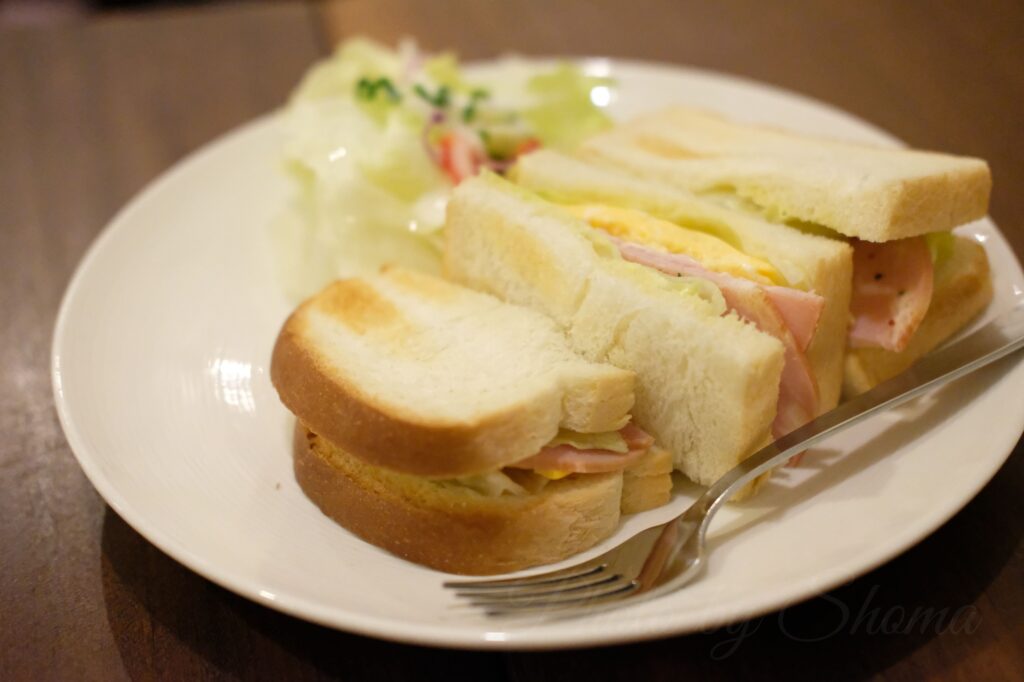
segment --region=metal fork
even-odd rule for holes
[[[826,413],[750,456],[715,482],[684,513],[665,524],[644,530],[615,548],[595,558],[569,568],[518,578],[444,582],[444,586],[494,616],[536,616],[565,618],[610,609],[677,590],[696,578],[706,562],[706,535],[711,519],[724,502],[755,478],[824,439],[881,412],[897,406],[1024,347],[1024,304],[1018,304],[1012,310],[967,336],[921,359],[912,368]]]

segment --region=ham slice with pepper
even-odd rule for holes
[[[852,240],[854,270],[851,303],[851,313],[854,319],[848,336],[852,347],[878,347],[897,352],[905,348],[928,311],[933,291],[933,263],[925,237],[915,237],[880,243]]]

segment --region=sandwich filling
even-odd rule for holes
[[[779,438],[814,418],[820,410],[818,387],[806,351],[814,336],[824,305],[824,299],[817,294],[789,287],[783,277],[770,263],[747,255],[717,237],[662,220],[639,211],[592,204],[566,207],[569,211],[607,234],[623,259],[651,268],[673,277],[689,277],[707,281],[719,288],[728,310],[781,341],[785,352],[776,417],[772,425],[772,436]]]
[[[533,470],[549,478],[561,478],[571,473],[604,473],[622,470],[634,463],[646,454],[654,442],[654,438],[631,422],[617,432],[610,432],[616,442],[610,447],[588,447],[583,443],[562,434],[534,455],[509,465],[514,468]]]
[[[654,446],[654,437],[631,422],[617,431],[587,434],[563,430],[550,442],[535,454],[508,465],[500,471],[442,481],[440,483],[455,483],[489,495],[537,493],[548,481],[558,480],[574,474],[589,474],[617,472],[630,468],[649,454]]]
[[[854,239],[854,272],[851,303],[851,315],[853,319],[849,334],[851,347],[878,347],[898,353],[905,349],[927,313],[933,295],[935,261],[940,255],[937,249],[930,248],[930,243],[941,244],[946,234],[928,239],[929,235],[878,243]]]
[[[851,322],[847,340],[852,348],[876,347],[900,353],[907,347],[928,311],[933,294],[935,269],[953,250],[953,235],[945,231],[883,242],[874,242],[848,237],[825,226],[784,216],[736,196],[720,193],[704,195],[732,209],[746,211],[776,222],[781,222],[802,231],[844,241],[852,245],[854,271],[852,284],[850,310]]]

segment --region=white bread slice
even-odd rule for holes
[[[677,467],[697,483],[710,484],[762,444],[774,417],[783,358],[781,343],[732,315],[720,316],[721,310],[696,295],[671,290],[666,277],[620,259],[613,245],[583,221],[496,176],[486,175],[461,183],[448,205],[444,266],[449,277],[512,302],[535,308],[556,320],[566,331],[574,349],[590,360],[607,362],[637,373],[634,418],[672,453]]]
[[[582,154],[616,164],[633,172],[698,192],[727,190],[747,199],[778,220],[795,219],[826,226],[845,235],[872,241],[883,241],[947,230],[986,215],[992,179],[987,163],[980,159],[912,150],[886,148],[801,135],[767,127],[737,124],[709,113],[682,107],[672,107],[634,120],[590,139],[583,145]]]
[[[295,434],[294,467],[296,479],[306,494],[327,516],[361,538],[406,559],[447,572],[480,575],[504,573],[561,560],[589,548],[613,533],[619,521],[623,473],[576,475],[550,482],[535,494],[488,496],[462,486],[455,486],[370,465],[298,423]]]
[[[653,477],[671,473],[673,469],[673,461],[671,452],[655,444],[642,458],[625,469],[624,473],[634,477]]]
[[[852,248],[842,241],[805,233],[789,226],[770,222],[748,212],[729,209],[657,180],[646,180],[610,166],[601,166],[554,151],[542,150],[521,157],[511,173],[517,183],[553,202],[566,204],[592,202],[639,210],[667,221],[715,235],[746,254],[769,262],[779,270],[792,287],[821,294],[825,302],[817,333],[807,353],[819,388],[821,413],[834,408],[840,397],[849,313],[852,273]]]
[[[988,260],[983,246],[970,238],[957,235],[952,253],[945,261],[941,261],[935,270],[933,295],[928,311],[907,347],[903,351],[895,352],[879,348],[850,348],[846,360],[846,373],[844,383],[844,397],[851,397],[863,392],[909,368],[913,363],[958,331],[985,308],[994,296]]]
[[[654,445],[644,457],[623,471],[623,483],[620,507],[621,514],[632,514],[661,506],[667,503],[671,496],[672,485],[671,473],[673,469],[672,453],[663,448]]]
[[[621,514],[631,514],[638,513],[666,505],[670,499],[673,484],[671,474],[666,474],[655,476],[633,476],[624,472],[623,477],[623,487],[620,505]]]
[[[627,422],[633,402],[633,375],[629,371],[584,360],[571,351],[563,334],[550,319],[532,310],[511,305],[432,276],[399,269],[386,269],[374,277],[337,281],[299,307],[284,324],[274,349],[270,375],[283,403],[315,432],[371,464],[422,476],[455,477],[491,471],[534,454],[563,427],[584,433],[618,429]]]

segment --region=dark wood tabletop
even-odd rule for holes
[[[895,560],[826,595],[752,621],[689,636],[577,652],[497,653],[445,651],[379,641],[315,626],[256,605],[206,581],[154,548],[108,508],[80,471],[57,422],[49,378],[49,345],[61,294],[84,250],[123,203],[182,156],[250,118],[279,106],[307,67],[342,37],[364,33],[389,42],[410,34],[428,48],[454,47],[468,59],[514,51],[530,54],[597,54],[681,63],[745,76],[814,96],[871,121],[912,144],[987,158],[996,180],[990,212],[1020,256],[1024,251],[1024,134],[1020,121],[1024,115],[1024,8],[1012,0],[971,3],[860,3],[838,0],[810,3],[539,0],[480,1],[342,0],[332,4],[250,3],[92,16],[71,23],[35,28],[0,28],[0,632],[0,680],[217,679],[720,679],[1024,679],[1024,453],[1021,444],[987,487],[945,526]],[[932,614],[926,626],[904,624],[911,613]]]

